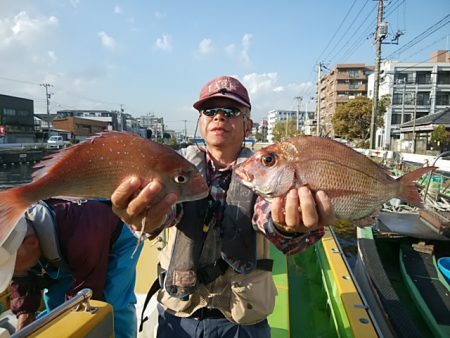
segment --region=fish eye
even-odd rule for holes
[[[188,180],[187,176],[182,175],[178,175],[174,177],[174,181],[179,184],[183,184],[188,182]]]
[[[276,162],[276,155],[274,154],[269,154],[261,157],[261,162],[264,166],[268,167],[272,167]]]

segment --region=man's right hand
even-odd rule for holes
[[[17,317],[18,321],[16,329],[16,332],[18,332],[24,328],[24,327],[33,322],[36,318],[35,314],[29,313],[22,313]]]
[[[120,217],[123,221],[137,231],[141,231],[144,224],[144,231],[150,233],[159,228],[162,224],[171,207],[175,204],[178,198],[177,194],[171,193],[164,196],[160,196],[163,191],[163,185],[159,182],[155,180],[150,181],[147,185],[142,186],[142,179],[133,177],[121,183],[112,194],[111,199],[114,213]],[[155,203],[153,202],[161,198],[159,202]]]

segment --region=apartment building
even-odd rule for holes
[[[335,136],[332,125],[332,118],[338,105],[345,103],[354,97],[367,95],[367,84],[368,76],[373,70],[373,66],[368,66],[364,64],[338,64],[327,74],[320,78],[318,89],[317,125],[320,130],[320,135],[326,135],[331,137]]]
[[[381,148],[395,150],[401,150],[401,141],[406,137],[401,132],[400,127],[403,123],[445,110],[450,108],[450,62],[407,63],[392,61],[385,61],[380,68],[380,81],[379,96],[389,95],[391,98],[391,104],[388,108],[384,116],[384,128],[377,130],[376,139],[376,147]],[[430,60],[450,60],[446,54],[441,51],[433,52],[434,57]],[[369,87],[368,96],[373,98],[373,74],[369,80]]]

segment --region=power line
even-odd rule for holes
[[[336,42],[335,47],[337,47],[339,43],[343,40],[346,35],[350,30],[356,21],[357,20],[353,20],[350,24],[347,29],[342,36],[340,40]],[[366,0],[366,1],[363,5],[359,11],[356,15],[356,18],[358,18],[362,11],[365,7],[369,1],[370,0]],[[345,44],[344,43],[343,47],[333,54],[330,60],[334,59],[335,56],[338,55],[340,51],[344,48]],[[352,37],[351,35],[351,37],[350,40]],[[334,51],[334,48],[333,49]]]
[[[347,18],[354,6],[356,2],[356,0],[354,0],[350,7],[349,8],[343,19],[336,30],[324,49],[320,54],[315,63],[316,63],[320,60],[322,56],[328,48],[329,47],[331,46],[331,43],[336,36],[339,31],[343,25]]]
[[[390,58],[397,54],[400,54],[411,48],[415,45],[446,25],[450,22],[450,14],[448,14],[442,19],[428,28],[403,46],[393,52],[386,57],[386,58]]]

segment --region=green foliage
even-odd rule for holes
[[[333,126],[336,136],[352,141],[356,141],[356,143],[363,147],[367,145],[370,134],[370,129],[373,101],[365,96],[359,96],[343,104],[337,106],[332,121]],[[384,97],[380,100],[379,111],[379,115],[377,119],[377,128],[383,127],[384,123],[382,116],[390,102],[390,97]]]
[[[259,132],[256,132],[254,136],[255,136],[256,141],[259,142],[263,141],[263,134]]]
[[[438,146],[442,152],[445,147],[446,147],[450,140],[449,135],[444,125],[438,125],[433,131],[431,135],[431,138],[432,142]]]
[[[274,141],[278,142],[287,137],[291,137],[296,136],[301,134],[302,133],[297,130],[296,119],[294,118],[290,118],[292,119],[288,119],[287,123],[284,121],[278,122],[275,126],[273,132],[274,137]]]

